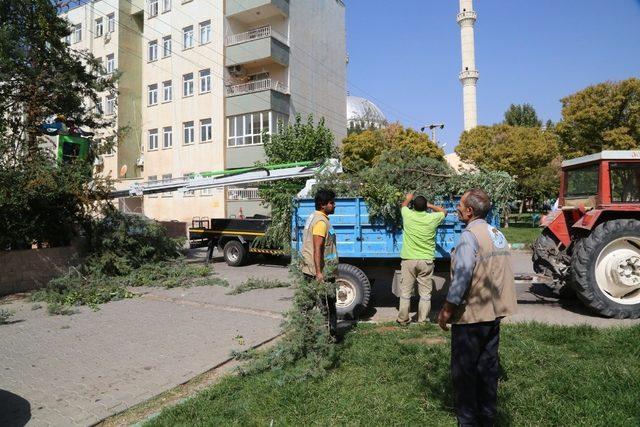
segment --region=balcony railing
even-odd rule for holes
[[[288,46],[288,39],[283,35],[273,30],[271,26],[266,26],[259,28],[255,29],[242,33],[227,36],[226,41],[226,46],[231,46],[239,44],[250,41],[266,38],[272,37]]]
[[[229,188],[227,194],[228,200],[260,200],[258,188]]]
[[[261,91],[270,90],[275,90],[284,94],[288,94],[288,89],[286,85],[274,79],[265,79],[261,80],[258,80],[242,84],[227,86],[226,92],[227,96],[232,96],[248,94]]]

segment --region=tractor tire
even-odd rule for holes
[[[339,264],[336,283],[337,284],[336,297],[336,310],[339,318],[345,318],[356,319],[359,313],[369,305],[371,294],[371,285],[369,280],[362,270],[350,264]]]
[[[548,277],[554,277],[554,270],[550,257],[553,254],[557,252],[557,245],[555,240],[549,231],[545,229],[533,244],[533,251],[532,260],[535,273],[544,275]]]
[[[232,240],[227,242],[224,246],[223,251],[224,258],[227,265],[235,267],[241,266],[247,261],[248,252],[245,246],[240,242],[236,240]]]
[[[588,308],[606,317],[623,318],[640,318],[640,221],[632,219],[618,219],[605,222],[597,226],[588,237],[583,238],[576,247],[573,254],[571,265],[573,280],[573,286],[579,298]]]

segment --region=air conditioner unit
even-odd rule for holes
[[[144,157],[142,154],[136,161],[136,166],[141,167],[145,166],[144,165]]]
[[[102,157],[101,156],[97,156],[94,160],[93,164],[95,165],[93,166],[100,166],[104,164],[104,161]]]
[[[104,42],[107,43],[111,40],[111,32],[107,31],[106,33],[105,31],[104,38]]]
[[[245,71],[241,65],[234,65],[229,67],[229,72],[232,76],[237,77],[243,76],[245,75]]]

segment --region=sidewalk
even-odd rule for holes
[[[279,333],[282,311],[288,307],[292,291],[288,289],[259,290],[235,296],[225,295],[230,289],[219,287],[197,287],[169,289],[138,288],[134,290],[145,294],[136,298],[105,304],[96,312],[84,307],[73,316],[48,316],[45,307],[33,311],[33,304],[24,300],[3,303],[1,307],[15,311],[11,324],[0,327],[0,425],[85,425],[89,425],[141,402],[182,383],[228,359],[232,350],[242,350],[270,339]],[[234,269],[218,263],[215,269],[235,287],[243,282],[254,268]],[[273,278],[287,279],[287,267],[276,266],[269,269]]]

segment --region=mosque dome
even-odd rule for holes
[[[386,126],[388,122],[381,110],[372,102],[364,98],[353,96],[347,96],[347,122],[349,128],[359,125],[364,128],[372,126],[378,128]]]

